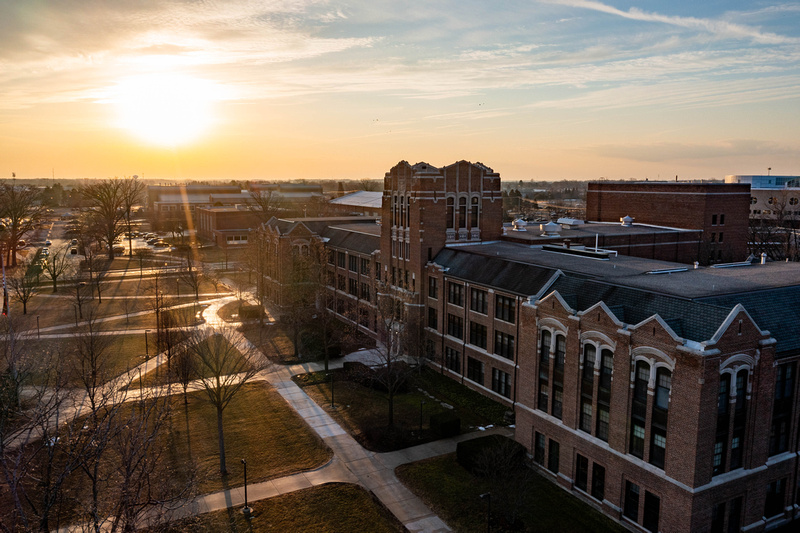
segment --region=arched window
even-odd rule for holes
[[[454,198],[450,197],[446,199],[446,227],[451,230],[454,226]]]
[[[459,216],[458,227],[461,228],[466,228],[467,200],[464,196],[459,199],[459,211],[458,218]]]
[[[583,374],[582,379],[585,381],[593,380],[594,368],[595,364],[596,350],[595,346],[587,343],[584,347]]]
[[[474,196],[471,200],[471,212],[470,225],[473,229],[478,227],[479,198]]]
[[[668,410],[669,402],[669,396],[671,388],[671,372],[665,368],[659,368],[656,375],[655,403],[655,407],[664,410]]]
[[[635,366],[634,381],[634,386],[631,419],[629,451],[633,455],[639,458],[644,458],[645,430],[645,425],[647,409],[647,392],[650,375],[650,365],[646,362],[642,361],[638,361]]]
[[[548,412],[549,405],[549,358],[551,339],[551,333],[543,329],[540,333],[539,362],[539,372],[538,387],[537,408],[542,411]]]

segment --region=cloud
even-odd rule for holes
[[[632,6],[627,12],[597,1],[589,0],[538,0],[542,2],[596,11],[632,20],[648,22],[654,22],[705,32],[727,39],[746,39],[761,44],[795,44],[800,42],[797,38],[782,36],[774,33],[764,32],[757,28],[724,20],[664,15],[656,13],[648,13]]]
[[[687,143],[665,142],[649,144],[607,144],[591,146],[583,150],[599,156],[630,160],[638,162],[661,162],[681,160],[696,160],[745,156],[788,155],[796,153],[798,147],[792,147],[769,141],[747,139],[725,140],[717,143],[701,143],[693,144]]]

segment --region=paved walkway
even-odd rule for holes
[[[335,454],[328,464],[316,469],[264,482],[248,485],[248,500],[251,502],[330,482],[345,482],[358,484],[370,491],[399,519],[410,532],[447,532],[452,530],[436,514],[397,479],[393,471],[399,465],[454,452],[458,442],[491,433],[514,436],[511,428],[493,428],[483,432],[479,431],[388,453],[377,453],[366,450],[345,431],[328,413],[329,407],[321,407],[290,379],[297,373],[322,370],[323,363],[308,363],[289,367],[273,367],[271,372],[261,374],[323,440]],[[177,519],[202,513],[244,505],[243,486],[198,497],[174,512],[170,518]],[[330,368],[339,368],[348,360],[368,360],[372,355],[367,349],[330,363]],[[204,314],[207,324],[220,324],[215,312],[225,301],[219,301],[205,310]]]

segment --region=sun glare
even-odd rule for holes
[[[146,142],[164,146],[174,146],[188,144],[207,132],[213,121],[213,104],[220,99],[220,90],[216,85],[205,80],[170,74],[133,77],[120,81],[115,89],[114,101],[118,111],[118,125]]]

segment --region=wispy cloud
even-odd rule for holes
[[[780,155],[791,154],[797,151],[797,146],[787,146],[780,143],[751,139],[734,139],[711,143],[687,143],[663,142],[648,144],[603,144],[590,147],[584,150],[599,156],[625,159],[642,162],[658,162],[688,160],[702,160],[712,158]]]
[[[800,42],[797,38],[788,37],[769,32],[765,32],[756,27],[731,22],[727,20],[666,15],[644,11],[634,7],[626,11],[614,7],[604,3],[591,0],[539,0],[543,2],[596,11],[632,20],[659,23],[705,32],[727,39],[745,39],[762,44],[794,44]]]

